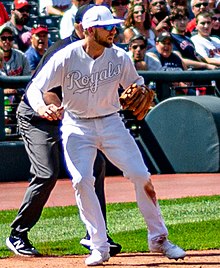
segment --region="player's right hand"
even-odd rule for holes
[[[50,104],[46,106],[42,106],[38,108],[38,113],[41,117],[46,119],[50,121],[57,120],[61,120],[63,117],[64,111],[64,107],[62,106],[57,107],[57,106],[53,104]]]

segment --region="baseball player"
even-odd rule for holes
[[[101,264],[109,259],[109,245],[106,233],[106,226],[94,188],[93,166],[97,153],[97,149],[101,150],[112,162],[123,171],[124,175],[134,183],[138,205],[148,227],[148,237],[149,247],[152,252],[159,252],[170,258],[177,259],[185,257],[185,251],[168,240],[168,232],[162,217],[148,170],[144,163],[142,156],[133,138],[125,127],[118,113],[120,108],[118,92],[119,84],[125,89],[131,84],[144,85],[144,78],[139,76],[126,52],[112,44],[116,30],[116,25],[123,21],[114,18],[108,8],[104,6],[94,6],[84,13],[82,24],[85,35],[85,39],[70,44],[53,55],[43,67],[41,71],[32,80],[26,92],[26,97],[32,108],[43,118],[50,120],[54,111],[43,101],[42,92],[46,92],[53,87],[62,86],[64,117],[62,121],[62,135],[65,158],[67,166],[72,178],[72,183],[75,190],[75,195],[81,218],[85,225],[91,238],[91,253],[85,260],[85,265],[92,266]]]
[[[32,179],[25,194],[23,201],[16,217],[11,225],[12,229],[10,237],[6,239],[6,244],[8,248],[18,255],[29,256],[38,256],[40,254],[30,242],[26,233],[38,222],[44,206],[48,199],[50,194],[56,183],[59,172],[60,162],[59,156],[60,146],[60,119],[62,118],[63,108],[57,109],[61,104],[61,86],[53,88],[44,95],[44,99],[49,105],[50,109],[54,111],[52,114],[53,120],[49,121],[40,117],[33,110],[24,96],[18,108],[18,121],[20,130],[31,164],[31,169]],[[56,52],[74,42],[82,37],[82,32],[80,32],[80,26],[83,15],[87,9],[91,8],[94,5],[85,5],[78,10],[76,18],[76,29],[71,36],[63,40],[60,40],[50,47],[44,55],[33,76],[32,79],[40,73],[44,65]],[[103,216],[106,222],[106,207],[104,189],[105,167],[105,160],[99,151],[94,166],[94,178],[96,176],[95,189],[101,208]],[[109,235],[108,240],[110,247],[110,255],[113,256],[120,252],[121,246],[113,241]],[[88,233],[83,240],[82,238],[81,244],[90,250],[90,238]]]

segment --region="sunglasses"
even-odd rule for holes
[[[0,37],[0,38],[2,41],[6,41],[6,40],[10,41],[10,42],[14,40],[14,37],[12,36],[4,36]]]
[[[174,20],[184,20],[184,21],[188,20],[188,17],[184,16],[186,17],[179,15],[181,16],[178,16],[174,17]]]
[[[143,10],[138,10],[140,11],[135,11],[132,13],[136,14],[140,14],[138,13],[144,14],[146,12]]]
[[[152,6],[156,6],[157,4],[164,5],[165,5],[165,2],[163,1],[160,1],[152,3]]]
[[[194,7],[199,8],[201,8],[201,6],[207,7],[208,5],[208,3],[206,2],[204,3],[198,3],[194,5]]]
[[[135,50],[139,47],[141,50],[142,50],[146,48],[146,46],[144,45],[134,45],[130,47]]]
[[[115,29],[116,26],[114,25],[106,25],[102,26],[95,26],[95,28],[102,28],[107,31],[113,31],[111,30]]]
[[[220,23],[220,17],[212,17],[212,20],[215,21],[219,21]]]
[[[30,13],[30,9],[28,8],[22,8],[17,10],[21,13],[27,12],[25,13]]]
[[[129,2],[126,1],[122,2],[114,1],[112,4],[112,6],[118,6],[122,5],[123,6],[128,5]]]

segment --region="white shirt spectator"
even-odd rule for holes
[[[72,5],[72,7],[64,13],[64,14],[61,20],[60,25],[60,35],[61,39],[63,39],[71,35],[74,29],[75,16],[78,9],[75,5]]]
[[[213,58],[220,59],[220,39],[217,37],[211,36],[208,38],[203,37],[199,35],[195,35],[191,37],[191,39],[193,42],[195,46],[196,52],[205,58]]]
[[[52,6],[60,9],[64,11],[70,6],[71,6],[71,0],[39,0],[39,13],[41,16],[48,15],[46,6]]]

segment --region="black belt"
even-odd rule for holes
[[[101,116],[94,117],[84,118],[79,118],[82,119],[99,119],[111,116],[111,115],[115,114],[115,112],[113,113]]]

